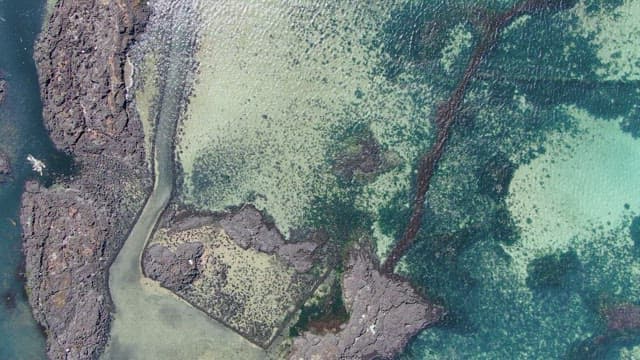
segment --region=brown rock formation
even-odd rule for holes
[[[50,359],[91,359],[99,356],[107,340],[111,307],[107,284],[108,266],[114,258],[143,203],[144,197],[150,186],[150,177],[144,165],[143,135],[140,122],[131,106],[125,89],[124,68],[126,53],[134,38],[142,29],[147,17],[146,9],[142,4],[122,0],[102,1],[81,1],[59,0],[36,46],[35,58],[39,74],[45,124],[56,146],[72,155],[82,172],[71,181],[45,188],[32,181],[26,185],[21,213],[26,261],[27,289],[35,317],[47,332],[47,352]]]
[[[353,251],[347,264],[343,279],[343,290],[345,306],[350,314],[350,319],[342,325],[337,333],[328,333],[321,335],[307,333],[295,339],[290,357],[291,360],[306,359],[371,359],[376,358],[391,359],[404,348],[409,340],[421,330],[441,319],[444,314],[443,308],[432,304],[424,299],[405,281],[396,276],[391,276],[381,273],[370,252],[362,249]]]

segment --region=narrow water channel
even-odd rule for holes
[[[159,217],[169,201],[173,188],[173,139],[185,96],[185,84],[190,62],[189,56],[195,34],[187,24],[194,22],[195,3],[188,1],[158,1],[153,4],[155,16],[148,30],[151,36],[163,36],[161,49],[147,49],[153,51],[160,50],[159,72],[163,74],[159,94],[154,145],[155,177],[154,189],[134,227],[110,270],[109,282],[111,294],[116,310],[112,326],[110,343],[103,357],[109,359],[253,359],[264,357],[263,351],[226,327],[210,318],[205,314],[143,276],[140,263],[141,255]]]

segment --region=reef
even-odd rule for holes
[[[620,303],[604,305],[600,312],[603,321],[605,325],[602,331],[584,340],[578,342],[571,348],[566,357],[569,359],[592,360],[610,358],[613,352],[617,349],[623,347],[632,347],[640,345],[640,305],[625,302]]]
[[[115,0],[102,2],[61,0],[57,3],[36,44],[34,56],[38,72],[45,125],[56,147],[72,156],[79,172],[47,187],[35,181],[29,181],[23,194],[20,218],[23,232],[23,250],[26,260],[26,288],[34,316],[47,334],[47,354],[50,359],[96,359],[102,351],[107,341],[112,308],[107,285],[108,269],[151,188],[151,174],[146,170],[142,127],[125,86],[124,65],[129,47],[144,28],[149,13],[145,4],[135,1]]]
[[[163,215],[159,228],[154,234],[143,255],[143,269],[145,274],[212,317],[222,322],[259,346],[267,348],[282,331],[305,299],[313,292],[326,276],[331,268],[332,251],[326,235],[320,231],[301,231],[296,236],[297,242],[286,241],[275,225],[268,222],[263,214],[250,204],[226,213],[208,214],[194,214],[184,211],[169,211]]]
[[[289,359],[372,359],[376,358],[391,359],[403,349],[411,338],[421,330],[438,321],[445,315],[444,309],[426,300],[406,281],[397,276],[381,273],[374,256],[368,248],[355,248],[350,253],[342,280],[342,289],[344,296],[344,304],[349,314],[349,320],[340,326],[337,333],[330,332],[320,335],[308,332],[294,339],[293,348]]]
[[[575,249],[561,253],[550,254],[534,259],[528,264],[527,269],[528,275],[526,281],[527,286],[532,289],[537,290],[549,289],[562,287],[570,282],[571,276],[580,269],[581,265]]]

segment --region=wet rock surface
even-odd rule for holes
[[[351,319],[341,325],[338,333],[327,333],[320,335],[307,332],[294,340],[290,359],[391,359],[403,349],[411,338],[421,330],[441,319],[444,314],[444,310],[421,297],[407,282],[395,276],[381,274],[371,252],[364,249],[356,249],[350,255],[343,278],[344,302]]]
[[[81,172],[73,178],[46,188],[35,182],[28,182],[22,198],[21,218],[29,300],[36,318],[47,334],[47,356],[52,359],[96,359],[103,350],[109,333],[111,305],[107,284],[108,268],[125,239],[150,189],[151,179],[144,162],[143,135],[141,124],[126,94],[123,68],[127,51],[137,34],[143,29],[147,16],[146,7],[137,2],[118,0],[100,2],[59,0],[37,43],[34,56],[38,70],[45,124],[56,147],[72,155]]]
[[[155,244],[149,247],[145,252],[143,256],[142,263],[145,274],[149,277],[160,282],[162,286],[176,291],[180,291],[193,282],[200,274],[199,261],[203,253],[203,244],[199,242],[190,242],[180,244],[174,252],[165,246]]]

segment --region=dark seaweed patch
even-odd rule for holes
[[[572,275],[576,272],[580,270],[581,264],[574,249],[566,252],[546,255],[535,259],[530,262],[527,267],[528,275],[526,280],[527,286],[535,290],[541,290],[558,288],[566,285]]]

